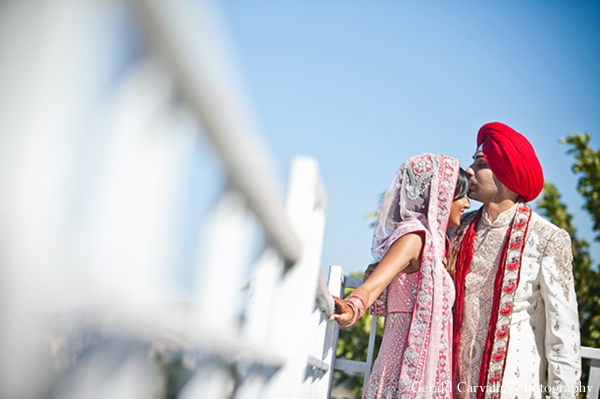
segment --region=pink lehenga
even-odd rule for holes
[[[446,247],[446,230],[460,163],[455,159],[444,155],[423,154],[409,159],[398,170],[380,205],[374,234],[372,254],[379,262],[394,242],[403,235],[416,232],[424,236],[424,246],[422,250],[420,270],[411,274],[399,273],[371,307],[371,314],[386,317],[383,341],[369,380],[363,391],[363,399],[383,398],[387,399],[436,398],[452,398],[452,360],[451,351],[452,309],[455,293],[453,282],[445,267]]]

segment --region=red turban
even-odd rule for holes
[[[536,198],[542,192],[544,181],[542,167],[530,142],[522,135],[507,125],[497,122],[492,122],[482,126],[478,132],[477,143],[478,148],[483,144],[482,151],[485,159],[496,177],[508,188],[519,195],[527,202]]]

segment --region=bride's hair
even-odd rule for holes
[[[457,200],[463,197],[467,194],[469,190],[469,186],[470,176],[460,167],[459,171],[457,183],[455,189],[454,196],[453,200]]]

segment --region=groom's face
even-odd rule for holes
[[[468,196],[473,199],[483,203],[488,203],[494,200],[498,195],[502,184],[495,176],[491,170],[481,151],[479,151],[474,155],[472,164],[465,170],[470,176],[470,186]]]

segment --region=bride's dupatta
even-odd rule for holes
[[[405,398],[452,398],[452,347],[451,343],[452,319],[452,307],[454,299],[454,284],[445,268],[446,230],[459,170],[459,163],[456,159],[443,155],[423,154],[409,159],[399,168],[395,177],[384,196],[378,212],[373,241],[372,253],[376,261],[380,261],[391,246],[400,237],[409,233],[421,233],[424,237],[417,293],[405,352],[402,360],[398,397]],[[371,313],[378,316],[387,316],[386,290],[372,306]]]

